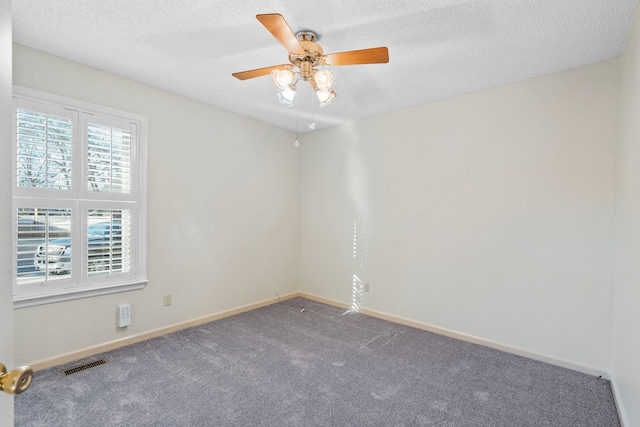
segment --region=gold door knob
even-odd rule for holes
[[[25,391],[31,384],[34,374],[33,370],[28,366],[22,366],[11,371],[8,373],[4,364],[0,363],[0,391],[3,391],[9,394],[16,395]]]

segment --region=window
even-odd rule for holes
[[[14,87],[13,165],[14,259],[14,307],[21,307],[141,288],[146,284],[145,222],[146,206],[146,118],[131,114],[23,88]]]

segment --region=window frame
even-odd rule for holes
[[[146,252],[147,178],[147,118],[144,116],[19,86],[13,85],[12,135],[12,225],[14,232],[12,241],[13,289],[14,309],[140,289],[148,284]],[[71,232],[72,246],[82,248],[71,252],[74,256],[71,269],[72,278],[60,280],[54,289],[40,290],[47,281],[17,285],[17,237],[16,228],[18,207],[35,207],[48,208],[50,203],[55,208],[65,204],[71,208],[72,227]],[[71,190],[17,187],[17,133],[16,116],[18,108],[71,118],[73,127]],[[131,193],[103,192],[94,192],[87,189],[87,136],[83,135],[89,123],[118,127],[124,124],[133,125],[131,147]],[[130,210],[131,220],[131,272],[87,275],[86,245],[82,241],[87,235],[88,209]]]

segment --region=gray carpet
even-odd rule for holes
[[[60,367],[38,372],[31,388],[16,399],[15,426],[420,426],[509,426],[556,426],[597,427],[620,426],[609,381],[487,348],[302,299],[296,298],[256,310],[164,336]],[[60,369],[106,356],[108,364],[65,377],[59,374]]]

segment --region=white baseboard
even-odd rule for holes
[[[196,326],[266,306],[299,296],[298,291],[287,294],[271,298],[232,309],[209,315],[165,327],[160,328],[139,334],[75,351],[63,354],[34,362],[29,364],[35,372],[52,367],[57,366],[105,352],[164,335],[184,329]]]
[[[147,332],[41,360],[29,364],[36,371],[64,364],[77,360],[174,332],[245,312],[296,297],[300,297],[348,310],[352,308],[350,304],[304,292],[294,292],[287,294],[206,316],[153,330]],[[609,373],[589,367],[577,364],[554,357],[505,344],[462,333],[374,310],[360,307],[360,313],[396,323],[477,344],[558,366],[611,380]]]
[[[622,401],[620,392],[619,387],[614,375],[612,375],[610,380],[613,394],[621,425],[621,427],[630,427],[631,425],[630,420],[629,420]]]
[[[345,303],[335,300],[323,297],[313,294],[305,292],[298,292],[298,296],[304,298],[321,303],[348,310],[352,309],[352,305]]]
[[[378,311],[360,307],[359,312],[374,317],[411,327],[427,331],[472,343],[500,350],[509,353],[558,366],[580,372],[590,375],[604,378],[610,380],[610,376],[608,372],[575,363],[544,354],[535,352],[510,345],[439,327]],[[350,309],[351,305],[346,303],[322,297],[312,294],[304,292],[299,292],[299,296],[305,298],[337,307],[346,309]]]

